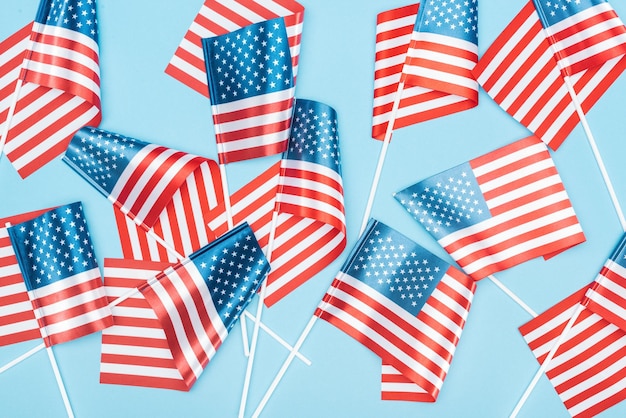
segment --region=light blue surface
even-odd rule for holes
[[[301,351],[314,363],[309,367],[296,360],[264,411],[263,417],[507,417],[539,366],[516,329],[531,318],[491,282],[481,281],[461,341],[436,404],[380,401],[380,360],[357,342],[322,320],[316,324]],[[408,3],[399,0],[375,1],[301,0],[306,9],[296,96],[326,102],[338,111],[348,227],[348,249],[337,261],[264,314],[263,321],[291,343],[295,342],[357,237],[381,143],[370,138],[376,13]],[[103,116],[101,128],[216,159],[209,101],[164,73],[164,69],[199,8],[202,1],[133,0],[127,1],[100,0],[98,6],[100,34]],[[53,348],[77,417],[228,417],[237,415],[246,364],[238,325],[189,393],[99,384],[100,333]],[[528,135],[527,131],[481,91],[478,108],[395,131],[372,214],[443,258],[450,259],[393,198],[392,194],[422,179]],[[553,156],[587,237],[587,242],[549,261],[533,260],[496,276],[538,313],[592,281],[621,235],[621,228],[582,130],[579,126]],[[122,256],[111,207],[107,200],[58,159],[25,180],[21,180],[5,158],[0,161],[0,217],[82,200],[99,259]],[[41,352],[0,376],[0,417],[66,416],[46,354]],[[626,121],[623,108],[626,80],[622,75],[587,116],[619,198],[626,204],[626,170],[624,163]],[[247,411],[251,414],[288,352],[261,333]],[[481,54],[523,5],[523,0],[481,0],[479,12],[479,50]],[[568,417],[567,411],[544,376],[523,409],[519,417]],[[35,17],[38,0],[22,0],[0,4],[0,38],[6,37]],[[275,157],[230,164],[227,169],[231,190],[235,190],[276,161]],[[0,366],[39,343],[35,341],[0,348]],[[605,418],[626,416],[626,402],[601,414]],[[619,15],[626,17],[626,3],[612,2]]]

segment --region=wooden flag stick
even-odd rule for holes
[[[293,348],[269,387],[265,393],[261,401],[254,412],[251,418],[258,418],[267,403],[285,374],[288,368],[293,361],[297,353],[310,333],[318,317],[317,316],[313,316],[308,323],[295,344]]]
[[[579,303],[576,308],[576,309],[555,343],[539,368],[520,399],[511,414],[509,418],[515,418],[523,406],[541,377],[545,372],[550,362],[553,358],[556,352],[564,341],[571,329],[585,307]]]
[[[359,235],[360,237],[365,229],[369,220],[379,182],[390,142],[401,97],[404,87],[404,82],[400,81],[396,92],[390,116],[385,133],[383,144],[380,151],[378,162],[365,210]]]
[[[250,384],[252,371],[257,347],[259,330],[265,295],[268,277],[266,277],[262,283],[258,301],[256,316],[254,323],[253,333],[250,348],[241,399],[238,417],[243,418],[244,416]],[[271,261],[275,238],[275,234],[277,225],[278,212],[274,209],[271,222],[270,233],[266,257],[271,267]]]
[[[572,84],[569,76],[564,76],[564,81],[577,113],[589,144],[592,150],[594,157],[602,175],[606,187],[608,191],[615,210],[620,222],[622,228],[626,233],[626,220],[618,200],[613,186],[607,171],[593,135],[587,121],[586,116],[583,110],[580,102]]]

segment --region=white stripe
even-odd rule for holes
[[[118,344],[106,344],[102,343],[102,354],[129,355],[148,358],[171,359],[173,358],[170,350],[168,349],[149,347],[133,346]]]
[[[126,317],[138,319],[159,319],[153,309],[141,308],[121,306],[122,305],[116,305],[112,310],[113,315],[117,317]]]
[[[228,113],[238,111],[242,109],[253,108],[259,106],[259,96],[250,97],[227,103],[219,104],[220,113]],[[263,103],[276,103],[288,100],[294,97],[295,88],[293,87],[287,89],[269,93],[263,95]]]
[[[105,277],[118,278],[138,280],[137,285],[141,284],[146,280],[154,276],[160,272],[159,270],[150,269],[144,268],[139,269],[135,268],[119,267],[105,266],[103,269],[104,275]],[[107,294],[109,289],[114,288],[111,286],[106,286]]]
[[[180,374],[177,369],[172,369],[160,368],[152,366],[144,366],[123,364],[101,363],[100,373],[111,374],[124,375],[171,379],[182,380]]]
[[[128,326],[114,325],[108,328],[107,328],[102,331],[103,335],[118,336],[124,336],[160,340],[165,340],[166,338],[165,333],[163,329],[157,328],[150,328],[142,326]]]
[[[515,101],[522,99],[523,103],[513,115],[520,121],[540,100],[545,100],[544,96],[549,86],[553,85],[556,80],[563,84],[560,73],[554,64],[552,51],[546,48],[540,57],[533,58],[532,65],[521,77],[516,72],[523,66],[528,65],[530,57],[523,56],[523,60],[518,59],[508,67],[499,80],[502,87],[512,80],[516,81],[514,86],[501,101],[500,106],[505,109],[509,109]],[[543,72],[548,65],[549,71],[547,75],[542,74],[539,84],[537,78]],[[525,49],[528,55],[537,51]],[[497,93],[490,89],[490,95],[495,97]],[[533,86],[532,91],[528,87]]]
[[[218,198],[215,186],[219,183],[219,179],[214,179],[212,173],[209,162],[203,162],[200,166],[202,176],[205,187],[206,196],[208,199],[209,209],[213,209],[218,206]]]
[[[597,404],[601,401],[606,399],[622,390],[626,385],[626,377],[617,382],[593,396],[584,400],[584,401],[569,408],[568,407],[568,412],[573,416]]]
[[[66,48],[58,45],[38,42],[34,42],[31,46],[30,50],[33,52],[65,59],[69,60],[88,68],[92,73],[99,76],[99,66],[98,61],[93,59],[89,56],[81,53],[75,50]],[[78,83],[86,87],[91,84],[95,84],[94,88],[89,89],[95,92],[100,90],[99,85],[94,83],[92,79],[87,83]],[[26,58],[25,63],[31,63],[35,65],[36,61],[30,61]],[[63,68],[53,64],[46,64],[58,69]],[[80,75],[84,78],[84,73],[76,72],[75,74]],[[29,70],[35,69],[28,64],[27,64]],[[49,72],[43,71],[47,74]],[[77,79],[71,78],[73,80]]]
[[[22,313],[32,311],[33,307],[29,299],[28,301],[24,301],[11,304],[3,305],[0,306],[0,317]]]
[[[206,73],[198,68],[190,64],[189,62],[181,59],[178,55],[174,55],[171,60],[170,63],[172,66],[178,68],[182,72],[206,86],[207,86],[206,90],[208,95],[208,83]],[[186,40],[183,40],[180,47],[186,49],[183,44],[187,42]]]
[[[8,285],[0,286],[0,297],[19,294],[27,291],[26,287],[23,281],[18,282],[13,284]],[[0,268],[0,277],[5,277],[9,275],[20,274],[21,273],[17,264],[4,268]]]
[[[529,346],[534,344],[536,340],[543,338],[546,334],[559,327],[564,327],[573,314],[576,309],[577,304],[567,308],[567,309],[545,323],[541,326],[529,332],[523,336]],[[533,349],[533,354],[538,358],[547,354],[555,343],[558,336],[557,334],[552,340],[544,342],[544,344]]]
[[[428,393],[418,385],[414,383],[381,382],[381,392],[393,392],[414,393]]]
[[[32,292],[33,297],[41,298],[56,294],[72,287],[92,280],[96,278],[101,278],[99,269],[97,267],[54,282],[37,289],[29,291],[29,295]]]
[[[476,177],[479,177],[526,158],[537,154],[541,154],[548,151],[546,145],[539,142],[523,148],[514,152],[510,152],[499,158],[495,159],[476,167],[473,167],[472,169]],[[550,156],[545,156],[541,159],[548,159]]]
[[[39,328],[38,322],[34,319],[30,319],[24,321],[11,323],[6,325],[0,325],[0,336],[6,336],[32,330],[38,330]]]
[[[98,54],[99,48],[98,43],[92,38],[77,31],[57,26],[47,25],[36,22],[33,22],[32,32],[33,32],[65,39],[81,44]]]
[[[70,331],[73,329],[95,322],[99,321],[111,315],[111,312],[108,306],[105,306],[96,310],[91,310],[83,314],[62,321],[47,325],[41,328],[41,333],[44,338],[50,336]]]
[[[499,176],[493,179],[480,184],[480,188],[483,194],[485,194],[495,189],[508,185],[524,178],[529,177],[542,171],[550,168],[554,168],[554,164],[550,157],[524,166],[518,169]],[[507,201],[506,195],[512,194],[516,197],[520,197],[545,188],[549,185],[559,184],[560,177],[558,174],[554,174],[549,177],[539,179],[516,190],[502,194],[488,201],[488,206],[493,207],[499,206],[495,202],[502,200]],[[541,184],[545,181],[545,187]]]
[[[46,64],[35,61],[25,60],[25,63],[28,67],[28,71],[30,71],[70,80],[74,83],[78,84],[88,89],[99,97],[100,95],[100,88],[98,83],[91,77],[87,76],[82,73],[71,70],[64,67],[60,67],[55,65]]]
[[[414,26],[417,14],[412,14],[410,15],[390,20],[379,23],[376,26],[376,34],[379,34],[395,30],[403,27],[410,26]]]
[[[476,63],[476,61],[455,56],[445,53],[429,50],[417,49],[409,48],[407,54],[407,60],[414,59],[423,59],[457,67],[466,70],[472,70]],[[428,74],[426,73],[422,73],[423,67],[406,64],[405,72],[409,74]],[[439,73],[455,78],[459,77],[447,72],[436,71]],[[464,76],[461,80],[467,80]],[[439,79],[441,77],[433,77]]]

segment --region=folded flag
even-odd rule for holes
[[[478,60],[477,32],[477,0],[461,2],[450,8],[446,1],[436,0],[385,11],[377,16],[373,120],[372,137],[383,140],[401,80],[404,84],[393,128],[403,127],[475,107],[478,102],[478,85],[471,72]]]
[[[171,200],[173,196],[190,175],[207,159],[135,139],[92,127],[87,127],[77,131],[70,144],[62,160],[118,207],[121,212],[148,228],[154,226],[163,210]]]
[[[176,366],[182,377],[186,386],[191,387],[223,342],[239,317],[259,288],[269,271],[269,265],[249,226],[242,224],[147,282],[140,290],[155,313],[163,329]]]
[[[595,416],[626,399],[626,331],[586,307],[581,312],[545,370],[546,374],[571,417],[588,417]],[[540,364],[544,361],[550,351],[554,346],[579,305],[593,285],[589,285],[573,294],[519,328],[521,333]]]
[[[609,60],[626,54],[626,28],[610,4],[605,0],[578,0],[574,2],[566,0],[547,1],[541,0],[533,0],[536,9],[561,70],[566,75],[571,75],[581,71],[601,65]]]
[[[83,126],[100,124],[101,118],[98,32],[96,2],[71,0],[65,1],[41,0],[28,41],[24,39],[25,29],[20,30],[0,46],[0,63],[10,58],[13,71],[6,73],[0,70],[1,86],[13,85],[13,90],[3,91],[0,97],[3,101],[0,108],[1,122],[10,124],[4,151],[20,176],[26,177],[64,152],[74,133]],[[16,103],[13,118],[5,111],[12,103]],[[21,70],[18,76],[22,83],[21,89],[15,90],[18,81],[16,77],[18,65]]]
[[[473,72],[482,87],[506,112],[540,138],[554,150],[558,148],[580,121],[567,87],[549,39],[544,30],[538,13],[532,1],[528,1],[525,5],[482,56]],[[626,68],[626,58],[622,55],[600,62],[595,66],[580,70],[570,76],[570,80],[584,113],[588,112],[604,93]],[[565,8],[569,7],[574,3],[566,3]],[[559,5],[563,2],[551,2],[555,5]]]
[[[250,224],[265,252],[272,245],[271,270],[267,283],[265,303],[271,306],[327,266],[341,254],[346,245],[346,228],[337,118],[335,110],[329,106],[315,101],[298,99],[292,125],[293,129],[290,137],[288,150],[284,154],[282,160],[233,195],[231,199],[233,219],[235,224],[245,220]],[[223,234],[227,229],[225,212],[222,206],[219,213],[209,225],[217,235]],[[269,244],[272,216],[277,211],[277,222],[274,242]]]
[[[539,256],[548,258],[584,241],[585,237],[547,147],[537,137],[528,137],[469,161],[419,182],[397,193],[395,197],[417,221],[421,223],[467,274],[477,280]]]
[[[447,374],[471,305],[476,286],[471,278],[393,229],[372,219],[318,307],[315,315],[331,323],[380,356],[384,364],[390,365],[422,389],[416,399],[425,402],[435,402]]]
[[[219,161],[223,164],[275,154],[285,151],[290,132],[295,92],[295,83],[284,18],[277,18],[270,20],[256,23],[228,33],[202,40],[205,57],[213,118]]]
[[[47,211],[43,210],[0,219],[0,346],[22,342],[42,337],[33,310],[15,253],[11,244],[6,224],[16,224],[33,218]]]
[[[187,391],[191,388],[186,384],[176,366],[163,329],[154,311],[145,299],[142,293],[138,292],[111,309],[113,316],[113,326],[102,331],[102,344],[100,368],[100,383],[169,389]],[[169,267],[170,263],[121,259],[104,259],[104,287],[109,303],[135,289],[145,285],[147,281]]]
[[[44,342],[48,346],[68,341],[104,329],[112,324],[112,316],[106,300],[101,277],[81,204],[77,202],[50,210],[36,217],[10,227],[8,232]]]
[[[177,49],[166,69],[166,73],[203,95],[209,96],[209,90],[207,84],[207,77],[202,44],[202,39],[225,34],[251,24],[279,17],[284,17],[293,68],[294,78],[297,73],[304,12],[304,7],[295,1],[289,0],[232,0],[226,3],[216,0],[205,0],[201,8]]]
[[[223,203],[223,195],[221,179],[218,165],[213,160],[207,160],[200,165],[185,181],[164,208],[153,227],[147,230],[144,225],[138,225],[114,206],[114,212],[123,255],[127,259],[158,261],[175,263],[178,259],[176,254],[172,253],[156,240],[155,236],[160,238],[167,243],[180,255],[187,256],[215,239],[214,233],[209,229],[208,224],[212,219],[208,216],[211,211]]]

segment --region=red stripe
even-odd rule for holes
[[[185,391],[189,391],[190,387],[186,385],[183,381],[164,378],[146,377],[131,375],[126,375],[107,373],[100,373],[100,383],[105,384],[113,384],[133,386],[144,387],[149,387]]]
[[[102,330],[113,325],[113,321],[111,316],[109,316],[96,320],[84,325],[59,333],[54,334],[44,339],[46,347],[62,343],[88,335]]]

